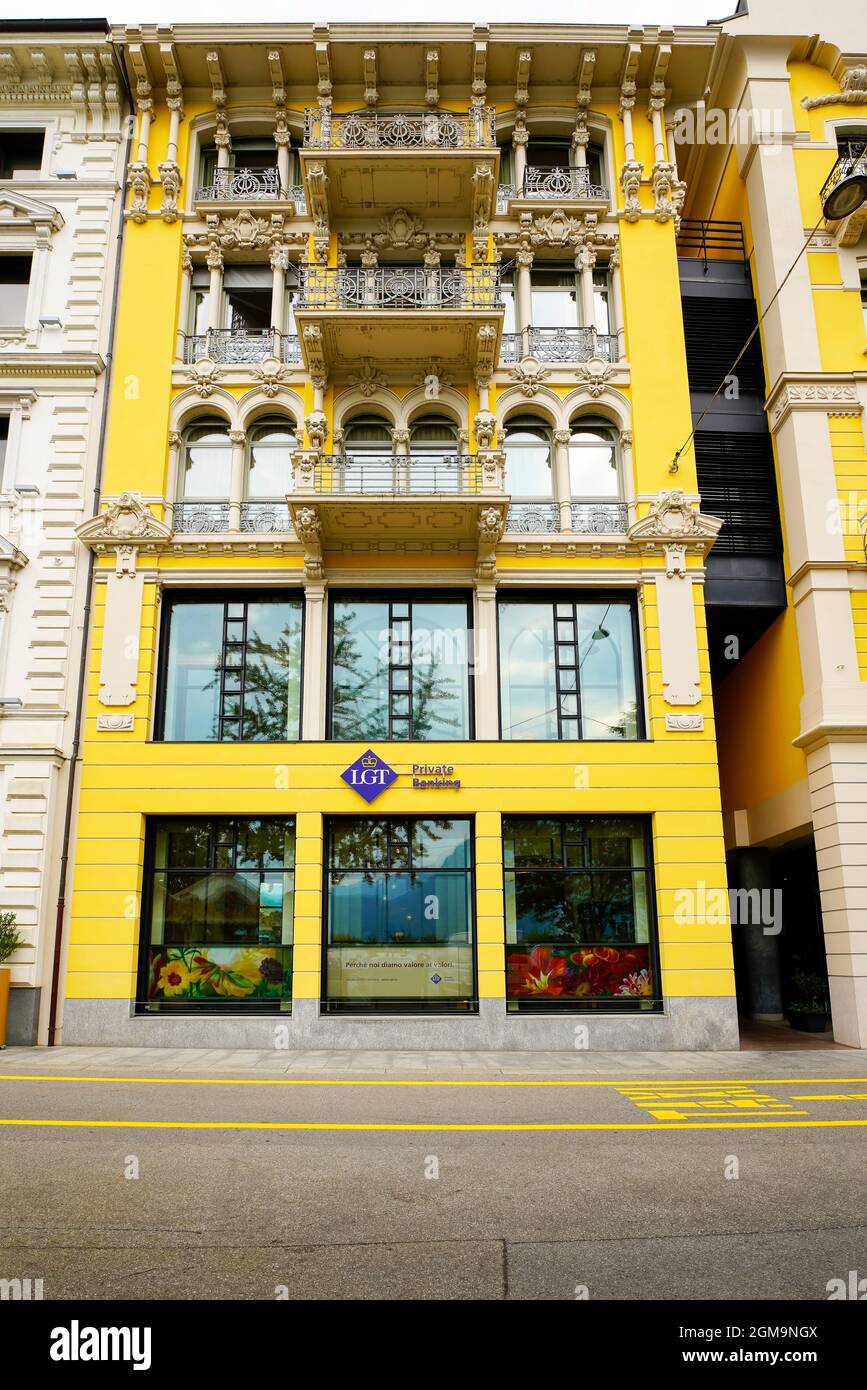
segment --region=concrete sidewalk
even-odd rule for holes
[[[614,1078],[705,1078],[867,1077],[867,1049],[753,1050],[734,1052],[539,1052],[315,1050],[304,1051],[95,1047],[70,1046],[54,1048],[10,1047],[0,1052],[0,1073],[130,1076],[265,1074],[275,1076],[368,1076],[420,1078],[491,1077]]]

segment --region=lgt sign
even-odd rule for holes
[[[340,775],[343,780],[368,803],[371,803],[397,779],[398,775],[387,763],[369,749]]]

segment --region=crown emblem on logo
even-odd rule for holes
[[[367,768],[375,768],[377,765],[377,760],[375,756],[371,754],[366,754],[361,760],[362,767]]]

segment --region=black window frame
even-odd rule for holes
[[[260,589],[250,587],[241,589],[166,588],[161,595],[160,629],[157,647],[158,659],[152,741],[178,745],[187,743],[220,746],[245,743],[270,744],[294,744],[302,741],[304,709],[304,676],[306,605],[303,589],[293,586],[280,587],[264,586]],[[245,604],[242,679],[240,692],[241,700],[240,722],[243,734],[244,711],[243,704],[246,655],[247,605],[269,599],[300,602],[301,613],[298,734],[296,738],[266,739],[224,738],[202,739],[168,739],[165,734],[165,727],[171,611],[177,604],[219,602],[224,603],[222,654],[218,716],[221,735],[224,721],[223,704],[225,672],[240,668],[227,666],[225,660],[228,607],[232,602]]]
[[[497,681],[499,740],[508,743],[596,743],[628,746],[648,741],[646,714],[646,685],[641,648],[638,615],[637,590],[558,589],[536,591],[510,587],[499,589],[496,605]],[[563,690],[564,695],[577,693],[577,718],[579,733],[577,738],[562,735],[563,717],[560,705],[561,686],[560,677],[561,668],[557,663],[556,653],[558,616],[556,610],[556,604],[570,602],[575,606],[582,601],[595,604],[628,600],[631,617],[633,658],[636,681],[636,734],[634,738],[618,740],[583,736],[581,686],[576,667],[576,690]],[[501,601],[512,599],[523,602],[547,603],[554,608],[555,640],[555,677],[558,702],[557,709],[558,738],[554,739],[526,737],[513,739],[503,733],[502,650],[500,615]]]
[[[389,636],[388,690],[389,694],[388,735],[378,741],[402,744],[417,742],[466,742],[475,741],[475,651],[473,594],[463,587],[452,589],[359,589],[343,588],[329,591],[327,643],[327,657],[325,665],[326,691],[326,739],[339,745],[362,741],[377,736],[362,734],[350,737],[338,737],[333,734],[334,692],[334,621],[335,605],[340,602],[368,600],[389,604],[389,633],[393,633],[392,620],[392,607],[409,606],[409,642],[410,659],[408,663],[394,663],[390,657],[395,642]],[[412,606],[414,602],[433,602],[462,600],[466,606],[467,658],[467,733],[464,737],[450,736],[427,739],[412,732],[413,681],[412,676]],[[393,734],[395,718],[392,709],[392,698],[396,693],[409,696],[409,716],[397,716],[397,723],[408,723],[409,732],[405,737]],[[394,687],[395,670],[409,670],[409,690]]]
[[[148,814],[145,819],[143,870],[134,1013],[151,1017],[212,1015],[224,1016],[236,1012],[241,1015],[259,1014],[278,1015],[285,1018],[291,1015],[294,992],[294,964],[297,879],[297,813],[267,813],[234,815],[180,814]],[[212,861],[218,846],[226,843],[213,833],[218,824],[236,824],[255,820],[291,823],[295,834],[295,860],[290,870],[284,866],[282,872],[292,874],[292,943],[278,947],[291,953],[291,988],[289,994],[277,999],[268,1000],[158,1001],[159,1007],[148,996],[152,922],[156,873],[161,871],[156,862],[156,843],[158,827],[168,822],[180,825],[206,824],[211,827],[209,856]],[[267,872],[267,870],[238,870],[235,865],[237,854],[237,830],[233,837],[233,867],[228,870],[211,863],[206,867],[208,873],[243,872]],[[243,949],[245,943],[223,943]],[[206,871],[194,867],[189,873],[201,873]],[[170,872],[185,872],[176,867]],[[222,943],[205,943],[216,947]],[[252,950],[256,943],[248,943]]]
[[[377,815],[372,805],[368,814],[344,815],[323,815],[322,891],[320,985],[320,1012],[328,1017],[389,1016],[423,1016],[456,1017],[477,1016],[479,1012],[476,833],[475,813],[459,812],[453,815],[438,815],[430,813]],[[332,827],[337,824],[363,820],[388,823],[390,844],[391,824],[400,822],[410,827],[407,836],[409,862],[412,855],[412,823],[419,821],[462,821],[468,824],[468,867],[460,870],[435,869],[435,872],[467,875],[469,879],[469,941],[472,977],[472,993],[470,998],[451,1001],[365,998],[332,1001],[328,995],[328,960],[331,901],[329,889],[332,869]],[[362,872],[393,874],[412,872],[411,861],[404,865],[345,868],[337,872]],[[418,866],[418,872],[424,872],[423,866]]]
[[[506,1010],[511,1015],[525,1013],[615,1015],[622,1013],[661,1014],[665,1007],[660,965],[659,924],[657,908],[652,814],[642,812],[628,813],[600,811],[572,813],[547,812],[534,815],[519,813],[504,813],[501,825],[503,856],[504,941],[506,953]],[[521,872],[537,874],[622,873],[645,875],[648,915],[648,938],[647,945],[649,966],[656,992],[650,996],[570,996],[529,998],[508,996],[508,955],[514,944],[504,940],[507,924],[507,875]],[[639,820],[643,826],[645,866],[593,865],[586,861],[580,866],[568,863],[567,842],[564,826],[566,822],[599,820]],[[538,820],[560,822],[561,863],[555,866],[547,865],[528,866],[522,870],[506,864],[505,847],[509,820]],[[575,941],[576,952],[582,950],[582,943]],[[590,842],[585,835],[582,842],[586,845]]]

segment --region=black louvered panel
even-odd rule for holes
[[[690,391],[711,392],[716,390],[728,373],[757,321],[755,303],[752,299],[685,296],[682,300]],[[760,340],[757,333],[736,370],[740,390],[764,394],[765,386]]]
[[[746,555],[780,555],[782,548],[780,521],[771,440],[766,433],[730,433],[699,431],[695,440],[698,482],[702,511],[721,518],[724,524],[714,548],[713,554]]]

